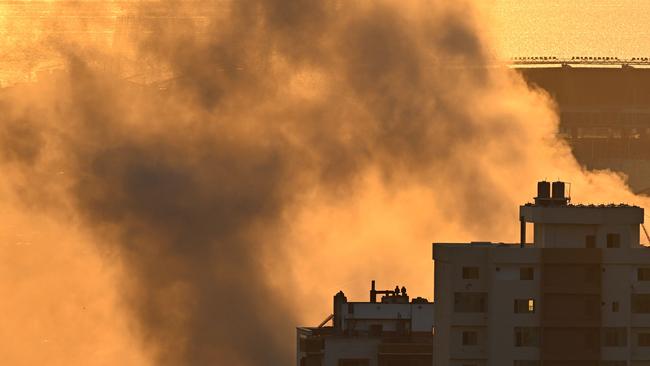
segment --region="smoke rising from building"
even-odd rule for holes
[[[104,360],[116,360],[133,351],[132,363],[164,365],[236,364],[241,365],[283,365],[292,363],[293,326],[307,317],[327,316],[320,307],[335,289],[362,278],[405,282],[414,293],[430,293],[429,243],[443,236],[460,240],[482,235],[515,242],[517,204],[531,195],[528,189],[540,178],[561,178],[579,186],[581,195],[595,201],[623,201],[644,205],[645,200],[631,195],[618,175],[582,171],[564,144],[555,139],[557,121],[549,98],[528,88],[518,75],[506,69],[488,67],[489,42],[481,37],[480,15],[467,4],[442,5],[437,2],[296,1],[264,0],[156,3],[157,17],[144,16],[153,5],[145,2],[127,10],[136,33],[128,43],[145,71],[156,69],[173,76],[146,87],[133,82],[111,68],[120,52],[78,46],[75,37],[58,34],[58,49],[67,70],[34,83],[4,89],[0,95],[2,180],[6,216],[44,218],[51,233],[38,240],[52,247],[34,257],[54,252],[76,257],[74,263],[98,262],[98,255],[108,267],[96,282],[75,271],[85,267],[57,265],[73,292],[101,285],[115,300],[94,303],[103,313],[118,316],[128,325],[97,321],[110,330],[75,321],[80,313],[52,311],[81,332],[115,333],[115,338],[97,338],[94,351],[71,345],[66,349],[84,364],[99,348]],[[37,283],[7,283],[1,285],[7,291],[22,289],[24,301],[49,299],[58,292],[37,293]],[[31,265],[10,263],[14,247],[3,254],[6,269],[19,271]],[[63,364],[68,356],[53,347],[46,356]],[[16,360],[38,361],[38,355],[12,351]],[[137,338],[140,347],[105,345]],[[19,331],[26,340],[44,329],[38,327]],[[25,218],[8,229],[24,232],[29,225]],[[48,332],[59,333],[58,323],[46,325]],[[195,6],[210,10],[194,18]],[[63,349],[72,338],[59,337]],[[75,249],[89,246],[88,252],[76,253]],[[45,300],[54,310],[62,305]]]

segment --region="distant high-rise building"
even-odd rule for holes
[[[647,57],[622,61],[612,57],[603,57],[579,58],[573,60],[539,60],[519,61],[516,68],[530,85],[543,89],[554,99],[557,104],[560,120],[559,133],[570,145],[575,156],[580,163],[590,169],[609,169],[625,173],[629,178],[629,183],[636,192],[650,193],[650,62]]]

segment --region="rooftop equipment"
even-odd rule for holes
[[[535,198],[535,204],[543,206],[562,206],[567,205],[570,200],[567,189],[571,184],[560,181],[556,181],[552,183],[545,181],[539,181],[537,187],[537,195]]]

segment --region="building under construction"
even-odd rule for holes
[[[543,89],[556,101],[560,115],[560,134],[569,143],[576,158],[581,164],[590,169],[609,169],[625,173],[629,178],[629,183],[635,192],[646,193],[650,191],[650,58],[633,58],[625,61],[614,57],[575,57],[563,60],[553,57],[535,57],[513,59],[513,65],[524,77],[531,86]]]

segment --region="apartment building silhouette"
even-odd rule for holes
[[[640,207],[625,205],[571,205],[563,182],[539,182],[536,202],[520,206],[521,239],[519,244],[474,242],[470,243],[433,243],[435,305],[434,366],[539,366],[635,366],[650,365],[650,249],[640,246],[640,226],[643,222],[644,212]],[[533,243],[526,243],[526,231],[530,227],[534,228]]]
[[[434,303],[424,300],[410,301],[397,290],[378,292],[386,295],[378,302],[373,284],[369,303],[349,303],[342,292],[334,297],[334,314],[316,328],[297,328],[297,364],[303,366],[319,365],[334,366],[421,366],[427,364],[442,366],[650,366],[650,249],[640,244],[641,232],[646,236],[643,208],[624,204],[589,205],[571,204],[566,183],[539,181],[534,202],[520,206],[520,243],[500,243],[482,242],[433,244],[434,276]],[[333,326],[324,326],[331,319]]]

